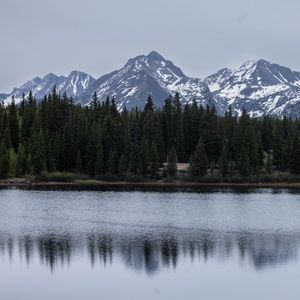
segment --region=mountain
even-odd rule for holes
[[[26,98],[31,90],[34,97],[39,100],[43,99],[45,95],[47,95],[52,92],[53,88],[56,86],[58,92],[62,94],[66,92],[68,96],[77,99],[87,89],[92,85],[95,80],[93,77],[85,73],[77,71],[72,71],[67,77],[63,76],[58,76],[54,74],[50,73],[42,78],[37,77],[27,82],[20,87],[13,90],[9,95],[5,95],[6,97],[1,99],[6,103],[10,103],[13,95],[14,96],[15,102],[18,103],[22,100],[24,94]]]
[[[246,62],[237,70],[224,69],[204,79],[211,91],[214,97],[226,102],[227,106],[231,105],[233,110],[239,115],[244,107],[252,117],[259,117],[264,115],[285,116],[294,118],[300,116],[300,73],[291,70],[285,67],[261,59],[256,61],[252,60]]]
[[[94,92],[96,92],[100,100],[104,100],[107,96],[114,97],[120,110],[125,106],[130,109],[136,106],[142,108],[148,96],[151,95],[156,106],[161,107],[168,96],[173,95],[177,92],[180,93],[182,103],[187,103],[195,100],[197,103],[205,105],[215,105],[219,113],[222,113],[224,109],[224,103],[215,99],[212,95],[207,85],[203,80],[186,76],[181,69],[176,66],[170,61],[162,57],[159,53],[153,51],[147,55],[142,55],[129,59],[127,63],[120,69],[96,79],[87,74],[76,71],[71,72],[68,77],[58,76],[51,73],[42,78],[37,77],[27,82],[19,88],[15,88],[11,94],[7,95],[3,100],[5,104],[9,104],[13,95],[17,104],[22,100],[23,93],[27,96],[31,90],[36,99],[43,99],[45,94],[49,94],[55,85],[61,94],[66,92],[68,96],[71,96],[82,104],[88,104],[90,101]]]
[[[95,91],[101,101],[108,97],[114,97],[119,109],[126,107],[130,109],[136,106],[142,108],[148,96],[151,95],[156,106],[161,107],[168,96],[179,92],[183,104],[195,101],[199,104],[208,105],[214,105],[220,115],[224,114],[230,105],[235,113],[240,115],[244,107],[252,117],[259,117],[264,115],[285,116],[295,118],[300,116],[300,73],[293,71],[288,68],[262,60],[250,60],[246,62],[239,68],[235,70],[224,68],[204,79],[192,78],[184,74],[181,69],[155,51],[153,51],[147,55],[140,55],[130,59],[122,68],[96,79],[85,73],[73,70],[68,76],[58,76],[51,73],[42,78],[36,77],[20,87],[14,89],[9,95],[0,93],[0,100],[7,104],[11,101],[13,95],[17,103],[21,101],[23,93],[27,96],[30,89],[37,100],[43,99],[45,94],[49,94],[55,85],[61,94],[65,93],[84,105],[89,103]]]
[[[0,101],[2,101],[6,99],[9,95],[8,94],[0,93]]]
[[[108,96],[115,97],[118,107],[121,108],[125,106],[130,109],[136,106],[143,107],[148,96],[151,95],[156,106],[161,107],[168,96],[179,92],[183,103],[189,102],[195,99],[198,103],[207,104],[215,104],[219,109],[219,105],[212,96],[208,87],[202,80],[195,78],[190,78],[185,75],[180,68],[176,67],[171,61],[164,59],[161,55],[154,51],[149,54],[137,56],[128,60],[124,67],[107,75],[105,75],[96,80],[89,90],[82,95],[83,102],[88,103],[91,99],[92,92],[96,91],[99,99],[104,99]]]

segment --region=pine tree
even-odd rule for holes
[[[139,165],[139,169],[140,173],[144,178],[146,174],[147,174],[149,165],[149,158],[148,147],[149,149],[148,141],[144,136],[141,141],[139,159],[140,157]]]
[[[173,146],[170,151],[168,156],[168,160],[166,168],[167,175],[170,177],[176,177],[177,171],[177,156],[175,147]]]
[[[149,153],[149,162],[150,164],[149,169],[150,177],[153,179],[158,179],[159,177],[159,165],[160,165],[159,161],[159,157],[156,145],[153,143],[151,146]]]
[[[113,149],[110,149],[110,150],[107,161],[106,166],[106,174],[108,175],[112,175],[116,173],[115,170],[116,170],[115,159],[115,153]]]
[[[266,162],[265,167],[267,173],[270,174],[272,173],[272,157],[270,152],[267,153],[267,158]]]
[[[295,139],[293,144],[291,153],[290,158],[290,172],[296,174],[300,174],[300,138],[299,134],[298,134]]]
[[[242,149],[240,155],[240,157],[238,163],[238,170],[241,176],[243,177],[247,177],[251,175],[251,166],[249,157],[247,151],[244,149]]]
[[[95,115],[98,111],[100,106],[100,102],[97,95],[96,90],[93,94],[92,101],[91,99],[90,106],[91,108]]]
[[[0,158],[0,177],[4,179],[8,177],[9,171],[9,160],[8,153],[5,151],[1,151]]]
[[[192,157],[191,156],[189,171],[191,175],[191,176],[198,177],[203,176],[207,174],[207,169],[208,165],[207,158],[204,145],[203,142],[204,141],[200,138],[197,145],[194,153]]]
[[[145,104],[144,111],[144,113],[148,113],[149,112],[153,113],[154,111],[154,105],[151,95],[149,95]]]
[[[35,175],[40,175],[43,170],[44,172],[45,168],[45,152],[44,148],[43,135],[41,130],[39,130],[35,132],[34,133],[31,148],[31,158],[33,171]]]
[[[104,163],[103,146],[101,142],[98,144],[97,151],[96,161],[95,168],[95,173],[96,177],[101,178],[105,172],[104,167]]]
[[[137,141],[136,141],[132,143],[131,148],[130,162],[129,166],[130,172],[132,172],[134,174],[138,174],[139,172],[139,168],[140,154],[139,147]]]
[[[17,156],[14,150],[14,148],[10,148],[8,151],[9,168],[9,177],[15,177],[16,173],[17,160]]]
[[[8,121],[10,137],[11,142],[15,152],[17,152],[19,144],[19,128],[17,114],[17,110],[14,99],[13,97],[10,105],[9,106]]]
[[[276,167],[279,170],[283,171],[284,169],[284,143],[281,128],[280,128],[277,126],[275,130],[273,142],[273,163]]]
[[[16,176],[19,177],[23,176],[27,171],[27,157],[24,146],[21,144],[20,143],[18,150],[17,156],[16,171]]]
[[[229,149],[228,140],[223,140],[223,143],[221,155],[219,163],[221,173],[223,177],[226,177],[228,175],[229,169]]]
[[[128,162],[124,154],[122,154],[120,158],[119,167],[119,172],[118,172],[120,176],[124,176],[126,174],[128,167]]]
[[[81,151],[79,149],[77,152],[75,164],[75,170],[80,173],[82,173],[83,170],[82,163]]]

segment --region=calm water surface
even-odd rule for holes
[[[300,193],[284,191],[261,190],[244,193],[225,191],[202,193],[116,192],[40,191],[0,190],[0,298],[5,300],[26,299],[30,300],[91,299],[262,299],[300,299]]]

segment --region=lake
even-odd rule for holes
[[[245,191],[217,190],[198,192],[170,192],[54,191],[38,191],[3,189],[0,193],[0,282],[1,299],[7,300],[22,299],[34,300],[87,299],[176,299],[290,299],[300,300],[300,192],[295,191],[262,189]]]

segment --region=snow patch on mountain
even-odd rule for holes
[[[22,85],[21,87],[15,89],[8,95],[3,100],[5,104],[10,104],[13,96],[15,101],[18,104],[23,98],[23,94],[26,98],[31,90],[34,97],[39,100],[43,99],[45,95],[52,93],[54,86],[60,94],[66,93],[69,97],[73,97],[74,99],[78,99],[83,92],[88,89],[91,84],[96,80],[89,75],[85,73],[77,71],[72,71],[69,76],[58,76],[52,73],[48,74],[42,78],[40,77],[36,77]]]
[[[265,60],[248,60],[235,70],[224,68],[204,79],[192,78],[184,74],[181,69],[155,51],[151,51],[148,55],[140,55],[130,59],[122,68],[96,79],[85,73],[73,70],[68,76],[58,76],[52,73],[42,77],[36,77],[15,89],[9,94],[0,94],[0,100],[7,104],[11,102],[12,96],[18,104],[31,91],[37,100],[43,99],[45,95],[51,93],[55,85],[60,94],[66,93],[70,97],[85,105],[91,101],[94,91],[102,102],[108,97],[114,97],[119,109],[126,107],[130,109],[134,107],[142,108],[148,96],[151,95],[156,106],[159,107],[163,106],[165,99],[176,92],[180,94],[182,104],[195,102],[204,105],[214,105],[220,115],[224,114],[230,104],[235,114],[240,115],[245,108],[252,117],[259,117],[268,114],[282,117],[286,116],[294,118],[300,116],[300,73],[279,65],[271,63]]]
[[[125,66],[117,71],[99,78],[93,85],[90,90],[83,94],[84,102],[88,102],[91,100],[92,90],[97,92],[97,96],[102,100],[109,96],[114,96],[118,107],[126,107],[130,109],[136,106],[143,107],[148,96],[151,95],[156,106],[161,107],[168,96],[179,92],[183,103],[190,102],[194,100],[203,104],[208,104],[211,100],[211,95],[208,86],[202,80],[190,78],[185,75],[180,68],[176,67],[172,62],[162,57],[159,53],[153,51],[147,55],[140,55],[134,58],[129,59]]]
[[[290,107],[298,103],[300,96],[300,87],[299,83],[300,73],[279,65],[268,62],[265,60],[262,59],[258,60],[251,60],[247,61],[239,68],[235,70],[224,69],[210,76],[204,80],[210,87],[214,97],[218,97],[227,103],[227,107],[231,104],[233,111],[240,115],[243,108],[247,110],[252,117],[258,117],[269,114],[270,115],[295,117],[295,113],[299,114],[300,110],[291,111]]]

